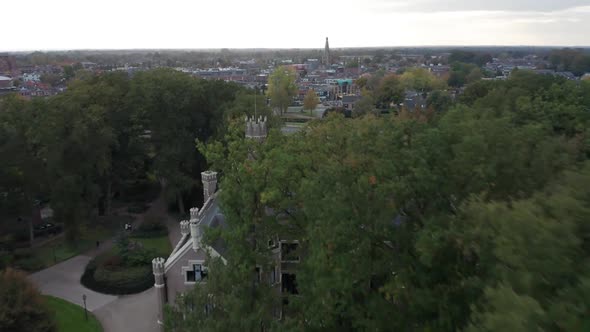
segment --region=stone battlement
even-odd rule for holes
[[[190,227],[189,220],[182,220],[180,223],[181,234],[184,236],[189,234],[190,232]]]
[[[200,208],[194,207],[192,208],[190,208],[190,221],[198,219],[199,209]]]
[[[164,258],[158,257],[159,258],[155,258],[152,260],[152,264],[153,272],[155,275],[164,274],[165,268],[165,262]]]
[[[262,139],[266,138],[267,134],[267,118],[258,117],[258,119],[254,118],[255,117],[250,118],[246,117],[246,129],[245,134],[246,138],[263,140]]]

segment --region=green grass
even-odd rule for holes
[[[56,314],[56,319],[58,327],[57,332],[99,332],[103,331],[102,326],[92,313],[88,312],[88,322],[85,319],[84,309],[81,307],[61,299],[50,296],[44,296],[47,304]]]
[[[147,238],[132,238],[132,240],[141,243],[145,249],[151,249],[163,256],[166,257],[171,253],[172,249],[171,245],[169,241],[168,236],[161,236],[163,237]]]

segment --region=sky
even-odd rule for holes
[[[322,48],[327,36],[332,48],[349,47],[476,45],[517,45],[590,46],[590,0],[312,0],[284,1],[278,0],[30,0],[3,2],[0,7],[0,21],[4,27],[0,36],[0,51],[61,50],[69,49],[210,48]]]

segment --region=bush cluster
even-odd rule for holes
[[[154,285],[154,278],[150,265],[145,263],[139,266],[129,266],[125,264],[123,259],[117,255],[108,255],[106,256],[99,256],[90,261],[86,267],[81,279],[81,283],[86,287],[90,289],[104,294],[121,295],[138,293],[148,289]]]
[[[37,271],[43,269],[45,266],[43,261],[29,249],[25,249],[21,250],[14,251],[14,258],[13,265],[17,268],[28,272]]]

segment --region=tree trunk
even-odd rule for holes
[[[32,215],[29,221],[29,228],[30,242],[30,246],[32,249],[34,242],[34,233],[33,222]]]
[[[182,214],[186,213],[185,212],[184,204],[182,194],[179,190],[177,194],[177,199],[179,211]]]
[[[25,193],[25,201],[29,211],[30,212],[30,216],[28,224],[29,228],[29,234],[30,246],[32,249],[34,242],[34,228],[33,224],[34,218],[35,218],[37,213],[36,209],[38,208],[33,202],[29,194]]]
[[[109,179],[107,183],[106,197],[105,206],[105,215],[109,216],[111,215],[112,197],[112,181]]]

